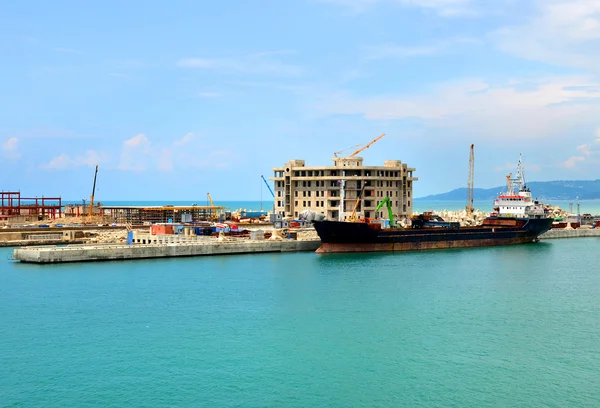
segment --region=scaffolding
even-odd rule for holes
[[[41,220],[48,218],[53,219],[60,218],[62,213],[62,201],[60,197],[22,197],[20,192],[16,192],[12,191],[8,192],[0,191],[0,220],[18,220],[24,218],[34,218]]]
[[[204,221],[211,221],[218,218],[219,214],[226,209],[222,206],[161,206],[157,207],[137,206],[101,206],[101,215],[108,218],[110,222],[122,224],[141,225],[164,223],[190,223]]]

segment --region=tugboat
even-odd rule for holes
[[[538,242],[538,236],[551,229],[552,219],[548,217],[541,202],[532,199],[532,195],[524,180],[522,162],[519,160],[517,177],[507,176],[507,191],[499,195],[494,203],[494,213],[485,219],[481,226],[461,227],[457,222],[446,222],[439,217],[428,214],[422,214],[411,219],[411,226],[404,228],[397,227],[394,223],[390,201],[384,199],[380,205],[386,204],[390,215],[389,228],[382,228],[381,223],[372,223],[345,221],[314,221],[314,226],[322,242],[316,253],[411,251],[419,250],[492,246]]]

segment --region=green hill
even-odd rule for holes
[[[542,200],[573,200],[577,199],[584,200],[600,199],[600,180],[556,180],[558,181],[536,182],[530,182],[526,184],[531,190],[533,197]],[[420,198],[422,200],[464,200],[467,196],[467,188],[460,188],[444,193],[431,195]],[[474,188],[474,200],[492,200],[496,198],[498,194],[506,189],[505,185],[488,189]]]

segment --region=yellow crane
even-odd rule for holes
[[[467,204],[466,209],[467,215],[471,215],[473,211],[474,197],[474,144],[471,144],[470,148],[469,165],[469,169],[467,195],[468,195],[467,200]]]
[[[209,192],[207,194],[208,201],[209,199],[210,206],[215,207],[214,203],[211,196]],[[214,209],[215,208],[211,209],[212,217],[214,220],[218,219],[218,214],[212,212]]]
[[[368,148],[373,144],[385,136],[385,134],[381,134],[381,135],[374,139],[364,146],[360,148],[350,155],[351,156],[345,157],[348,159],[355,157],[355,156]]]
[[[357,220],[356,213],[360,202],[362,198],[362,195],[366,186],[367,186],[367,181],[365,181],[361,190],[360,191],[353,209],[353,211],[349,218],[350,223],[351,222],[356,222]]]
[[[361,146],[361,144],[357,144],[357,145],[352,146],[344,149],[337,152],[334,152],[334,156],[337,158],[339,154],[340,154],[348,150],[357,148]]]
[[[98,169],[98,165],[96,165],[95,170],[95,174],[94,178],[93,187],[92,193],[90,197],[89,216],[91,217],[93,214],[93,209],[95,192],[96,184]]]

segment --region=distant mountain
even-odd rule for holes
[[[600,199],[600,180],[557,180],[559,181],[537,182],[530,182],[526,184],[531,190],[533,197],[542,200],[574,200],[578,197],[581,200],[585,200]],[[467,188],[459,188],[445,193],[432,195],[420,198],[420,200],[466,200],[467,192]],[[476,201],[483,200],[494,200],[499,193],[506,190],[506,186],[501,186],[488,189],[474,188],[474,198]]]

